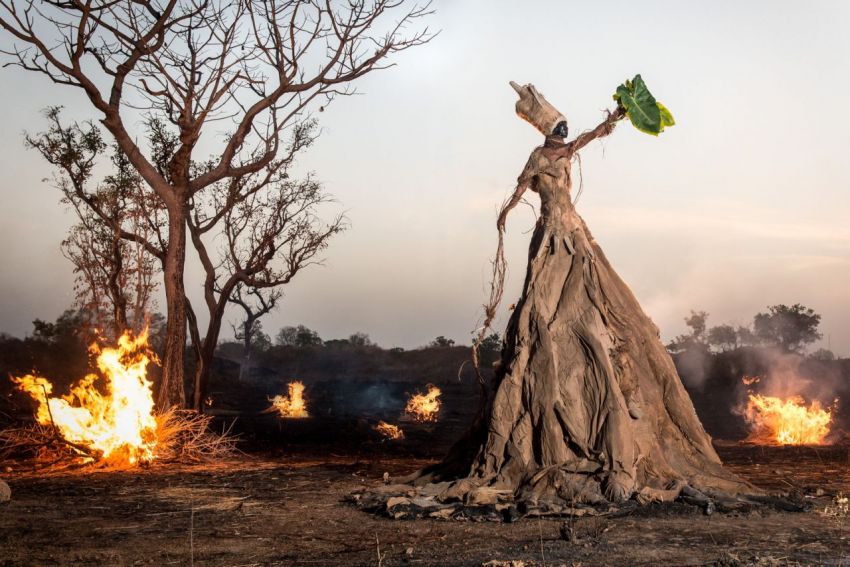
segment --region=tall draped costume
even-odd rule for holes
[[[562,511],[581,504],[606,505],[634,498],[639,501],[672,500],[684,494],[696,497],[756,494],[760,491],[723,468],[654,325],[624,281],[617,275],[572,202],[572,165],[576,152],[592,141],[611,133],[624,111],[611,112],[599,126],[566,144],[561,137],[567,131],[564,117],[531,85],[513,85],[520,96],[516,112],[546,135],[545,144],[533,150],[518,180],[517,189],[498,221],[502,232],[508,211],[519,202],[527,188],[540,196],[540,213],[530,244],[524,289],[507,326],[501,360],[496,370],[489,399],[475,426],[442,463],[428,468],[408,479],[422,495],[438,502],[462,501],[468,504],[487,501],[495,494],[501,499]]]
[[[486,443],[475,462],[473,476],[499,487],[515,487],[518,480],[534,493],[551,492],[572,498],[622,500],[644,487],[667,489],[679,480],[711,492],[712,486],[735,492],[743,485],[723,469],[652,321],[644,313],[632,292],[616,273],[574,207],[571,195],[571,162],[579,144],[548,144],[533,151],[518,181],[540,195],[540,214],[531,240],[525,286],[505,332],[505,344],[489,417]]]

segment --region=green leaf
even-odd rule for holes
[[[617,88],[613,98],[623,107],[632,124],[640,131],[657,136],[667,126],[671,126],[675,124],[673,117],[669,110],[660,103],[658,103],[648,89],[641,76],[637,74],[632,81],[627,80]]]

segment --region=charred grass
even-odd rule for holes
[[[767,489],[795,490],[814,505],[809,512],[797,514],[758,509],[744,514],[703,515],[699,509],[679,504],[658,506],[618,517],[564,519],[527,519],[511,524],[441,521],[437,520],[395,521],[366,514],[345,503],[346,495],[365,484],[381,482],[384,473],[400,476],[431,462],[430,449],[417,451],[415,446],[369,443],[354,447],[280,447],[213,463],[157,465],[133,471],[61,471],[54,474],[33,471],[27,462],[6,463],[4,477],[13,489],[12,501],[0,506],[0,565],[379,565],[402,565],[481,565],[489,561],[519,561],[532,565],[850,565],[850,518],[830,508],[836,496],[850,492],[848,447],[814,448],[772,448],[721,444],[718,448],[730,468]]]

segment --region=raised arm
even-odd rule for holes
[[[592,141],[599,138],[609,135],[613,130],[619,120],[625,117],[625,110],[619,106],[614,112],[608,111],[607,116],[604,121],[591,131],[582,133],[574,140],[566,145],[568,149],[572,154],[581,149]]]

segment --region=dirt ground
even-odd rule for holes
[[[390,446],[379,451],[343,453],[302,449],[244,456],[215,466],[157,467],[134,472],[87,472],[37,473],[16,462],[3,475],[13,490],[12,502],[0,506],[0,566],[47,565],[347,565],[395,566],[400,565],[481,565],[491,560],[522,561],[526,565],[850,565],[850,517],[828,515],[833,494],[850,492],[849,448],[761,448],[725,444],[718,447],[725,462],[737,472],[765,488],[798,491],[812,501],[812,510],[801,514],[762,510],[741,515],[703,515],[699,509],[678,504],[652,508],[621,517],[564,519],[525,519],[513,524],[455,522],[435,520],[395,521],[363,513],[345,502],[345,496],[361,486],[380,482],[384,472],[400,476],[430,461],[396,455]],[[561,537],[562,527],[574,534],[570,542]]]

